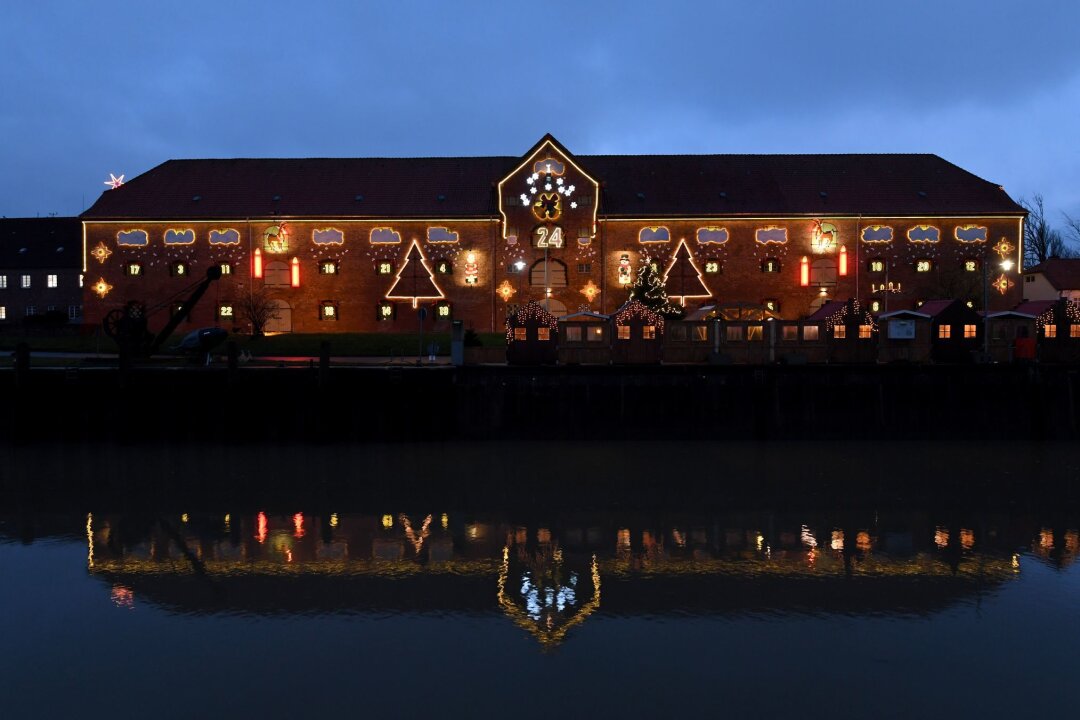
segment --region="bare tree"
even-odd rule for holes
[[[238,289],[236,301],[241,315],[251,326],[253,337],[262,337],[267,323],[271,320],[277,318],[277,308],[276,304],[265,287],[245,293],[243,288]]]
[[[1075,218],[1066,213],[1062,212],[1066,225],[1066,232],[1071,242],[1078,244],[1080,244],[1080,218]]]
[[[1039,264],[1052,257],[1076,257],[1077,253],[1065,239],[1059,230],[1053,228],[1045,215],[1043,195],[1035,194],[1030,202],[1021,197],[1018,202],[1030,213],[1024,225],[1024,267],[1028,268]]]

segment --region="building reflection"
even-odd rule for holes
[[[1060,567],[1073,563],[1080,549],[1077,529],[1019,527],[1008,520],[987,526],[936,525],[920,515],[867,525],[767,515],[690,518],[660,523],[638,518],[615,520],[606,516],[565,518],[546,523],[519,524],[492,518],[457,518],[447,513],[236,513],[179,517],[92,514],[85,518],[88,572],[104,581],[115,606],[130,609],[145,602],[183,613],[247,613],[456,612],[503,615],[547,649],[557,646],[595,615],[628,616],[678,614],[714,615],[755,613],[928,614],[995,590],[1021,572],[1026,557]],[[1017,555],[1014,548],[1030,546],[1030,555]]]

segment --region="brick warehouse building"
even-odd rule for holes
[[[549,134],[521,157],[171,160],[104,194],[82,215],[85,322],[98,324],[106,313],[132,299],[165,306],[215,264],[226,272],[195,310],[190,325],[219,325],[242,333],[248,329],[239,304],[243,294],[266,289],[278,309],[269,332],[413,331],[418,323],[413,308],[429,307],[437,331],[456,318],[477,331],[501,331],[508,308],[536,298],[558,314],[585,309],[608,314],[624,303],[636,271],[647,261],[665,275],[668,293],[685,306],[744,304],[767,306],[782,318],[804,317],[829,300],[858,297],[874,311],[909,309],[930,298],[954,297],[1002,311],[1017,305],[1024,211],[1000,187],[929,154],[574,156]]]

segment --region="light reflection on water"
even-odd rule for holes
[[[198,502],[201,491],[122,513],[123,502],[85,502],[91,510],[0,514],[0,717],[407,716],[433,712],[446,717],[624,717],[719,716],[893,717],[1074,715],[1080,701],[1074,682],[1076,637],[1080,637],[1080,521],[1068,512],[1023,498],[967,512],[910,502],[838,509],[831,501],[773,508],[774,501],[716,499],[701,504],[670,494],[654,506],[651,484],[642,500],[612,495],[606,486],[582,508],[572,502],[494,504],[427,500],[421,486],[405,500],[292,501],[287,491],[268,504]]]

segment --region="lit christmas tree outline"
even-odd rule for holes
[[[414,239],[406,255],[406,260],[398,272],[394,282],[384,297],[388,300],[410,300],[414,309],[420,300],[440,300],[445,299],[445,295],[435,282],[433,274],[419,246],[418,242]],[[402,292],[394,294],[400,287]]]
[[[668,296],[679,300],[681,306],[685,307],[687,298],[712,298],[712,293],[705,284],[701,272],[694,262],[693,258],[685,239],[681,239],[663,276],[663,284]]]

